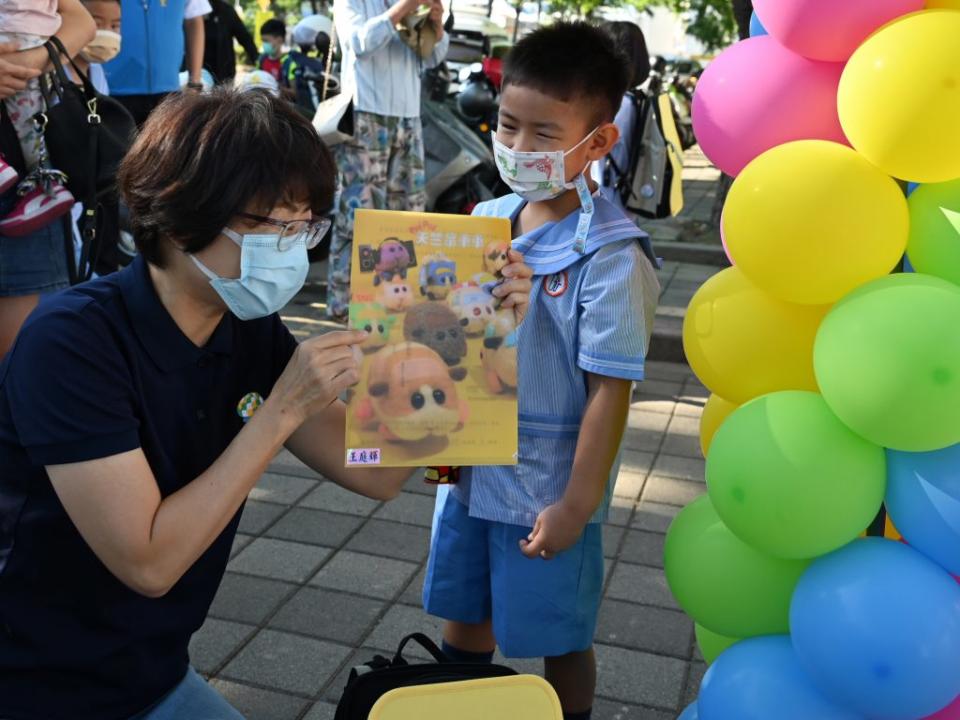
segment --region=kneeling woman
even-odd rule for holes
[[[353,346],[365,338],[359,332],[337,332],[297,344],[276,313],[302,287],[308,268],[307,250],[325,234],[335,181],[334,162],[310,125],[290,106],[262,92],[174,96],[153,114],[120,170],[120,189],[130,210],[140,255],[127,270],[54,295],[32,315],[0,369],[0,717],[15,720],[119,720],[129,718],[240,718],[234,710],[189,668],[189,636],[201,626],[225,570],[244,500],[275,454],[284,446],[317,471],[348,489],[376,498],[394,497],[410,471],[397,469],[344,469],[344,407],[336,397],[359,378]],[[521,316],[529,294],[529,271],[515,254],[509,301]]]

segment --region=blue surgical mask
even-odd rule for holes
[[[290,248],[282,251],[278,249],[279,234],[240,234],[227,227],[221,232],[241,247],[241,275],[238,279],[220,278],[194,256],[190,256],[199,269],[210,279],[211,285],[234,315],[242,321],[264,317],[279,311],[290,301],[303,286],[309,269],[309,262],[305,240],[299,240]]]
[[[274,57],[274,47],[272,43],[268,41],[263,41],[262,46],[263,54],[266,56],[271,58]]]

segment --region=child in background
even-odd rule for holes
[[[628,85],[628,70],[607,34],[585,23],[559,23],[534,31],[515,46],[506,60],[494,151],[501,177],[516,193],[479,205],[473,214],[511,218],[514,244],[534,273],[529,311],[518,331],[519,454],[517,466],[462,468],[457,484],[440,486],[423,598],[427,612],[445,619],[444,649],[454,660],[489,662],[497,644],[506,657],[545,657],[545,675],[557,691],[567,720],[587,720],[592,712],[596,670],[592,645],[604,575],[601,532],[619,465],[619,452],[635,381],[641,381],[659,290],[645,234],[586,177],[591,164],[607,155],[620,135],[613,120]]]
[[[23,178],[0,156],[0,196],[17,187],[17,198],[11,209],[9,201],[0,203],[0,234],[12,237],[21,237],[47,225],[70,210],[74,202],[73,196],[64,186],[66,179],[63,174],[49,166],[42,134],[33,121],[35,115],[45,108],[38,78],[30,80],[26,88],[4,101],[6,111],[17,134],[28,172]],[[39,47],[60,30],[62,19],[58,11],[58,0],[3,0],[0,4],[0,43],[16,43],[21,51]]]
[[[262,51],[257,63],[258,69],[270,73],[278,83],[282,85],[287,62],[287,57],[283,51],[286,35],[286,27],[282,20],[270,19],[263,23],[260,29]]]

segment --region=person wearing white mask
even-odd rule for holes
[[[106,77],[101,65],[111,60],[119,54],[121,47],[121,0],[81,0],[83,5],[93,18],[97,27],[96,35],[73,60],[82,73],[87,74],[97,91],[104,95],[109,95],[109,88]]]
[[[118,181],[140,253],[128,268],[54,295],[31,316],[0,369],[0,648],[0,718],[88,720],[237,720],[243,717],[190,667],[188,647],[192,632],[201,627],[223,576],[247,495],[282,447],[333,482],[376,499],[395,497],[413,469],[345,466],[345,405],[337,398],[358,381],[361,331],[334,332],[298,343],[277,314],[301,288],[308,270],[307,251],[324,235],[334,198],[336,170],[331,155],[310,124],[290,104],[262,90],[236,91],[219,87],[209,94],[176,93],[153,112],[119,169]],[[516,261],[506,268],[505,301],[521,321],[530,295],[529,269]]]

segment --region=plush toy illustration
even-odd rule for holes
[[[509,263],[508,252],[510,248],[509,244],[495,241],[487,244],[484,250],[483,260],[484,266],[484,270],[498,279],[502,277],[502,269]]]
[[[421,266],[419,280],[421,294],[432,300],[442,300],[447,297],[452,287],[457,284],[456,263],[443,254],[438,254],[427,257]]]
[[[403,241],[395,237],[386,238],[377,249],[369,245],[360,245],[358,249],[360,272],[365,273],[375,273],[373,280],[374,286],[390,281],[397,277],[401,279],[406,279],[408,268],[417,265],[413,241]]]
[[[457,316],[461,325],[467,334],[475,336],[483,333],[488,323],[494,319],[495,307],[493,296],[475,283],[465,283],[455,288],[448,297],[448,303],[450,307]]]
[[[457,365],[467,354],[467,346],[465,334],[457,315],[446,305],[438,303],[421,303],[408,311],[404,320],[404,336],[407,341],[424,344],[438,353],[449,366]]]
[[[433,437],[442,437],[463,428],[469,416],[469,405],[458,396],[456,382],[466,377],[467,371],[462,367],[448,368],[441,357],[426,345],[405,342],[384,347],[371,360],[367,377],[368,396],[359,403],[356,412],[357,419],[367,428],[376,428],[384,439],[391,441],[418,441]]]
[[[487,326],[481,352],[481,360],[488,388],[494,395],[517,387],[517,333],[514,312],[510,310],[498,311],[496,319]]]
[[[349,326],[353,329],[366,331],[369,335],[368,339],[359,346],[364,353],[371,353],[385,346],[388,342],[392,328],[396,321],[396,317],[390,316],[384,306],[379,303],[352,303],[349,307]]]
[[[405,280],[397,279],[392,281],[384,282],[381,287],[380,292],[380,302],[388,311],[396,313],[402,312],[412,306],[414,299],[410,286]]]
[[[427,467],[425,470],[425,475],[424,479],[427,484],[434,484],[438,485],[447,484],[458,484],[460,473],[460,467],[452,466],[438,466],[436,467]]]

